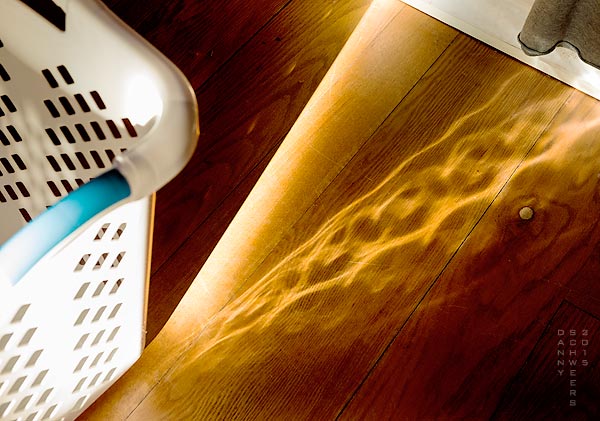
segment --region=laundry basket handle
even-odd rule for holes
[[[4,281],[13,285],[20,281],[33,266],[62,241],[93,218],[112,206],[130,197],[130,188],[124,177],[117,170],[112,169],[74,191],[34,219],[9,239],[0,249],[0,275]]]
[[[163,118],[172,118],[182,124],[169,129],[169,125],[159,125],[149,138],[117,158],[113,168],[75,190],[22,228],[0,247],[0,280],[14,285],[19,282],[36,263],[68,237],[97,216],[118,205],[145,197],[157,190],[177,175],[189,160],[195,148],[198,132],[197,111],[194,93],[187,100],[171,104]],[[162,137],[167,135],[179,137],[179,142],[164,141]]]
[[[189,161],[195,149],[199,132],[197,103],[194,91],[185,77],[176,66],[155,50],[144,40],[124,25],[115,23],[119,21],[106,7],[96,0],[78,3],[80,13],[93,20],[97,30],[104,29],[105,42],[127,42],[127,48],[120,56],[127,57],[129,68],[135,67],[135,71],[123,72],[119,68],[120,88],[127,90],[138,88],[132,95],[124,96],[134,98],[133,103],[126,102],[127,112],[146,111],[145,118],[130,116],[132,124],[142,126],[144,134],[137,143],[115,158],[111,169],[88,182],[43,212],[22,228],[0,247],[0,283],[3,279],[14,286],[46,254],[96,217],[118,205],[146,197],[159,189],[177,175]]]

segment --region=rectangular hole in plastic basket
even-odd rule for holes
[[[18,413],[26,410],[28,405],[32,399],[33,397],[33,395],[27,395],[21,400],[15,411],[16,412]]]
[[[54,104],[50,99],[46,99],[48,100],[44,100],[44,104],[46,105],[47,109],[52,117],[57,118],[61,117],[60,116],[60,114],[58,110]]]
[[[73,78],[67,69],[64,65],[59,65],[57,68],[62,77],[67,84],[72,84],[74,83],[74,79]]]
[[[26,368],[34,367],[40,357],[42,355],[43,351],[42,349],[38,349],[32,354],[25,365]]]
[[[97,91],[93,91],[89,93],[92,97],[94,101],[100,110],[105,110],[106,108],[106,106],[103,100],[100,95]]]
[[[25,382],[27,378],[26,376],[21,376],[14,381],[11,387],[8,392],[9,395],[15,394],[20,392],[21,388]]]
[[[103,336],[106,331],[105,330],[101,330],[96,336],[93,341],[91,345],[91,346],[95,346],[99,344]]]
[[[84,333],[86,334],[83,334],[77,343],[74,348],[74,350],[78,350],[82,348],[85,344],[87,340],[89,337],[89,333]]]
[[[106,123],[110,130],[112,135],[117,139],[120,139],[122,136],[118,128],[113,120],[107,120]]]
[[[21,142],[22,140],[22,138],[20,134],[17,129],[13,126],[11,125],[9,125],[6,127],[15,142]]]
[[[41,385],[47,375],[49,370],[47,369],[43,370],[36,376],[36,377],[32,384],[32,387],[37,387]]]
[[[84,142],[90,142],[91,140],[91,138],[84,126],[80,123],[78,123],[74,125],[79,134],[81,138]]]
[[[70,130],[67,126],[61,126],[60,129],[68,143],[72,144],[76,143],[76,141],[73,135]]]
[[[4,351],[6,348],[13,335],[13,333],[7,333],[0,337],[0,352]]]
[[[82,112],[86,113],[91,112],[91,109],[84,97],[79,93],[74,95],[75,99],[79,105],[82,111]]]
[[[61,180],[61,184],[62,184],[67,194],[73,191],[73,187],[71,185],[68,180]]]
[[[94,121],[90,123],[91,126],[99,141],[100,140],[106,140],[106,136],[102,130],[98,122]]]
[[[17,346],[22,347],[29,345],[30,342],[38,328],[34,327],[29,329],[28,329]]]
[[[0,144],[1,142],[4,146],[8,146],[11,144],[8,138],[0,128]]]
[[[17,108],[16,107],[8,95],[1,95],[0,98],[5,105],[8,110],[8,111],[12,113],[17,112]]]
[[[2,80],[6,82],[11,80],[11,78],[10,76],[2,64],[0,64],[0,78],[2,78]]]
[[[52,73],[49,69],[42,69],[42,74],[48,83],[51,88],[57,88],[59,85]]]

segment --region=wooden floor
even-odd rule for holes
[[[137,364],[80,418],[101,420],[308,419],[599,419],[600,400],[600,103],[462,34],[396,0],[305,0],[205,1],[109,0],[107,5],[167,55],[188,75],[198,95],[202,133],[199,147],[186,171],[158,193],[148,317],[148,347]]]

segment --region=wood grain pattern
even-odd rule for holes
[[[172,275],[172,267],[161,269],[164,263],[181,247],[183,242],[219,208],[227,197],[272,150],[278,147],[327,71],[367,7],[368,0],[353,0],[340,5],[332,1],[320,2],[293,2],[255,37],[205,86],[197,92],[200,104],[200,118],[202,122],[202,140],[191,162],[181,175],[158,193],[154,252],[153,257],[153,278],[150,289],[149,306],[161,318],[149,326],[150,340],[175,308],[164,305],[163,296],[171,296],[171,291],[185,291],[192,279]],[[220,236],[214,235],[204,239],[203,250],[211,250]],[[195,267],[199,270],[203,262],[195,259]]]
[[[594,99],[575,93],[568,101],[462,247],[425,299],[406,324],[343,415],[347,419],[385,417],[401,414],[408,418],[441,417],[487,419],[492,414],[503,390],[530,353],[550,318],[569,291],[578,287],[577,276],[600,240],[598,187],[599,147],[596,134],[600,115],[600,108]],[[526,205],[535,209],[535,217],[529,221],[520,220],[518,210]],[[588,290],[578,292],[599,297],[599,286],[587,283]]]
[[[583,266],[572,279],[566,297],[572,303],[594,315],[600,315],[600,291],[598,291],[598,282],[600,271],[600,245],[596,245],[593,251],[588,258]]]
[[[302,219],[298,222],[259,269],[164,378],[132,413],[131,419],[202,419],[208,417],[262,419],[276,418],[325,419],[335,416],[424,294],[570,93],[557,83],[461,35],[441,57]]]
[[[550,330],[563,323],[581,324],[600,314],[599,147],[597,139],[600,111],[597,102],[462,35],[453,41],[456,32],[395,0],[381,0],[380,24],[370,32],[353,34],[359,41],[353,66],[335,66],[321,81],[371,2],[366,0],[310,2],[297,0],[248,2],[178,1],[160,5],[153,0],[142,12],[130,6],[138,0],[109,0],[115,8],[187,71],[198,92],[205,139],[189,168],[158,195],[157,238],[149,314],[150,344],[139,361],[81,419],[330,419],[340,414],[342,419],[486,419],[495,414],[506,419],[545,414],[544,402],[554,393],[544,365],[552,348]],[[580,409],[594,417],[598,367],[586,374]],[[517,214],[525,204],[536,210],[533,220],[522,221]],[[223,51],[213,62],[209,48]]]
[[[203,89],[211,94],[212,108],[232,106],[233,110],[217,114],[208,106],[216,127],[213,135],[219,138],[211,152],[205,152],[202,163],[191,161],[191,173],[184,173],[180,179],[185,180],[185,186],[178,186],[184,192],[187,201],[171,199],[171,204],[176,203],[179,216],[171,209],[171,219],[165,217],[169,204],[157,210],[157,227],[162,220],[164,237],[175,246],[196,229],[191,223],[195,217],[203,224],[196,234],[191,247],[183,248],[184,254],[178,254],[153,277],[150,291],[149,316],[149,339],[156,334],[191,282],[273,153],[276,145],[302,108],[349,35],[366,9],[366,1],[347,2],[344,7],[333,8],[333,2],[321,2],[317,4],[295,3],[264,29],[265,33],[249,42],[236,60],[232,60]],[[210,300],[204,299],[201,306],[193,299],[188,307],[179,312],[184,315],[175,320],[157,343],[152,343],[138,365],[119,382],[114,391],[105,395],[86,416],[103,418],[109,416],[125,417],[179,356],[176,350],[185,348],[187,344],[202,327],[205,320],[220,308],[219,298]],[[382,121],[403,94],[401,89],[380,102],[381,113],[374,116]],[[191,199],[195,203],[207,198],[194,196],[198,189],[209,188],[212,200],[202,206],[188,206]],[[230,133],[233,118],[244,120],[242,128]],[[166,256],[164,242],[159,239],[155,242],[157,252]],[[275,34],[288,33],[293,42],[281,42]],[[209,137],[211,120],[205,120],[204,136]],[[230,173],[241,180],[239,185],[231,184]],[[249,176],[238,173],[243,164],[247,167],[244,171],[252,171]],[[267,51],[267,55],[256,55],[256,49]],[[376,127],[378,123],[366,118],[365,122]],[[294,60],[296,66],[289,67],[289,60]],[[256,68],[249,73],[250,63]],[[216,213],[209,205],[219,208]],[[254,150],[253,141],[259,145]],[[128,392],[123,399],[123,389]],[[404,89],[408,90],[416,80]],[[287,121],[282,127],[281,119]],[[231,80],[237,81],[232,87]]]
[[[230,230],[220,241],[221,247],[213,251],[213,255],[223,255],[224,259],[214,258],[205,264],[194,289],[187,294],[191,297],[206,296],[206,288],[215,288],[222,291],[232,291],[251,274],[279,240],[284,232],[310,207],[323,190],[369,137],[456,35],[454,31],[409,8],[404,9],[402,3],[393,1],[384,6],[369,11],[323,81],[300,117],[269,164],[268,175],[248,199],[249,203],[260,203],[259,207],[247,206],[241,209],[237,217],[236,230]],[[215,228],[227,226],[222,222],[225,212],[220,212],[188,239],[184,249],[165,264],[165,273],[178,272],[190,261],[198,261],[198,250],[206,250],[206,238],[215,238]],[[185,274],[190,283],[196,274],[191,270]],[[233,200],[243,199],[242,194],[234,193]],[[252,174],[260,173],[265,166],[260,165]],[[379,33],[372,28],[387,28]],[[354,118],[357,112],[361,113],[362,119]],[[195,327],[189,326],[189,332],[195,332]],[[419,37],[412,33],[420,29]],[[297,172],[303,172],[304,176],[298,177]]]
[[[266,0],[253,2],[251,7],[245,2],[235,0],[224,4],[216,1],[183,1],[166,2],[152,0],[138,3],[127,0],[105,0],[106,5],[122,19],[152,43],[181,69],[197,91],[201,90],[208,79],[264,26],[288,4],[289,0]],[[216,233],[210,236],[210,240],[197,249],[197,265],[178,266],[174,271],[172,266],[152,278],[150,291],[147,342],[151,341],[167,320],[220,235]],[[186,190],[190,183],[199,184],[186,172],[178,177],[159,193],[161,204],[157,210],[155,225],[162,235],[155,235],[151,274],[155,273],[162,265],[187,239],[188,232],[179,232],[173,227],[174,214],[178,214],[177,220],[188,220],[197,214],[197,208],[183,205],[171,210],[171,205],[163,204],[164,198],[171,195],[170,191]],[[216,205],[226,210],[220,214],[234,214],[240,204],[225,206],[218,202],[231,193],[225,188],[215,202],[207,206],[204,216],[212,214]],[[249,87],[253,81],[242,77],[235,72],[244,73],[245,69],[239,66],[228,74],[233,79],[244,79]],[[219,98],[213,98],[213,102],[207,104],[202,96],[198,95],[203,110],[218,106]],[[205,157],[197,151],[192,165],[207,167],[202,162]],[[201,147],[204,143],[204,137],[206,116],[203,112],[200,117],[202,129]],[[242,195],[247,195],[253,184],[246,182]],[[269,65],[265,69],[266,74],[277,68]],[[223,221],[221,231],[227,226],[228,221]],[[252,93],[244,100],[253,101]],[[265,157],[256,156],[256,163]],[[193,231],[197,227],[187,227]],[[254,95],[262,94],[255,91]]]
[[[547,420],[551,419],[574,420],[590,420],[596,418],[600,412],[600,373],[598,369],[600,361],[600,321],[567,302],[563,302],[527,361],[509,387],[493,417],[494,420]]]
[[[174,0],[170,1],[154,0],[137,1],[127,0],[104,0],[114,13],[148,40],[178,66],[189,79],[194,89],[198,89],[254,35],[275,15],[287,4],[290,0],[254,0],[250,8],[247,1],[239,0],[231,0],[226,2],[189,0]]]
[[[333,1],[316,2],[293,2],[273,19],[259,34],[251,39],[243,50],[236,54],[211,82],[197,91],[202,125],[202,139],[192,160],[180,177],[181,184],[171,183],[158,193],[157,216],[164,219],[164,224],[157,224],[155,239],[157,246],[154,255],[154,267],[158,269],[180,244],[178,238],[187,238],[241,181],[270,150],[278,146],[306,104],[366,9],[369,0],[353,0],[339,4]]]

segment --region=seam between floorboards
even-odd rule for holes
[[[200,84],[198,88],[194,89],[195,93],[201,92],[217,74],[254,39],[282,13],[294,0],[288,0],[253,34],[243,43],[220,65],[210,75],[205,81]],[[129,419],[141,404],[164,378],[172,371],[175,366],[196,341],[194,340],[184,349],[171,367],[165,371],[144,396],[127,415],[124,419]],[[265,155],[241,180],[219,203],[193,231],[192,235],[215,213],[247,177],[251,172],[259,166],[262,161],[268,154]],[[151,277],[159,272],[167,262],[171,258],[189,241],[190,235],[162,262],[158,268],[151,272]],[[221,312],[230,301],[230,300],[223,306],[208,320],[204,328],[199,332],[198,336],[203,333],[215,316]]]
[[[573,92],[568,95],[552,117],[524,155],[519,163],[507,178],[505,183],[501,187],[458,246],[430,285],[399,328],[368,370],[366,374],[344,404],[334,419],[339,420],[342,415],[373,373],[385,355],[400,335],[405,327],[442,275],[474,231],[481,221],[512,179],[516,173],[521,167],[539,140],[547,131],[565,105],[572,96]],[[456,40],[456,37],[452,42],[446,49],[450,47]],[[435,60],[437,62],[443,53]]]
[[[572,304],[565,299],[563,299],[556,308],[546,323],[542,332],[535,342],[526,358],[514,375],[506,384],[502,390],[495,408],[489,418],[491,420],[497,419],[497,414],[504,399],[510,391],[510,389],[517,380],[524,370],[527,364],[533,356],[534,352],[544,337],[549,331],[551,325],[561,308],[565,303]]]
[[[244,183],[251,173],[258,168],[265,159],[269,156],[280,147],[291,129],[282,135],[279,139],[263,156],[255,165],[251,167],[247,173],[242,177],[222,199],[206,216],[180,244],[175,249],[155,270],[151,272],[151,278],[159,274],[167,263],[169,259],[173,258],[181,249],[183,249],[190,240],[210,219],[217,211],[221,209],[226,201],[239,189],[240,185]],[[293,0],[289,0],[277,13],[277,14],[272,17],[246,42],[238,49],[234,55],[250,42],[250,40],[256,36],[288,6]],[[390,114],[395,110],[396,106],[392,110],[373,131],[366,139],[363,144],[341,169],[332,179],[332,182],[347,165],[354,157],[362,147],[373,135],[389,117]],[[272,253],[270,251],[258,264],[255,271],[251,272],[247,278],[248,279],[252,276],[262,262]],[[233,296],[243,287],[244,283],[231,292]],[[404,99],[416,84],[415,84],[399,102],[403,101]],[[201,86],[198,91],[203,89],[204,85],[208,83],[208,79]],[[308,209],[294,222],[294,224],[305,214]],[[225,307],[221,307],[215,314],[217,314]],[[332,183],[330,182],[324,189],[323,192]],[[225,303],[225,306],[231,302],[231,299]],[[231,60],[234,56],[232,55],[227,61]],[[147,344],[148,346],[157,335]],[[386,26],[386,27],[391,23],[391,19]],[[401,10],[408,5],[404,4],[404,6]],[[191,284],[188,285],[188,289],[189,287]],[[160,328],[164,327],[164,325]]]
[[[289,0],[279,9],[252,35],[239,47],[220,65],[215,70],[205,81],[201,83],[199,87],[194,89],[196,96],[199,97],[199,95],[208,85],[216,75],[236,57],[241,51],[245,49],[250,42],[254,39],[282,13],[290,4],[294,0]],[[216,210],[220,208],[225,201],[231,194],[259,164],[263,160],[261,159],[234,187],[218,204],[198,225],[191,235],[187,236],[185,240],[167,257],[163,261],[150,275],[154,275],[159,272],[169,259],[173,257],[196,231],[201,226],[212,216]]]
[[[240,185],[244,183],[251,173],[259,167],[264,160],[280,147],[291,129],[291,127],[264,155],[233,187],[218,203],[214,209],[209,212],[206,216],[175,250],[151,273],[151,277],[156,276],[173,256],[177,254],[190,240],[210,219],[215,213],[221,209],[226,201],[239,189]],[[372,133],[367,137],[363,143],[340,170],[332,179],[330,183],[324,188],[317,198],[325,191],[354,158],[356,155],[381,127],[421,79],[421,77],[407,92],[385,117],[377,127],[373,129]],[[264,258],[257,263],[257,268],[249,274],[246,280],[251,277],[266,258],[271,254],[272,249]],[[292,226],[305,215],[309,208],[307,208],[294,222]],[[232,292],[232,297],[244,286],[245,282]],[[270,22],[277,16],[273,16],[252,38],[253,38]],[[278,14],[294,0],[290,0],[276,13]],[[231,304],[229,299],[224,306]],[[454,42],[459,33],[455,37],[449,45]],[[428,72],[431,66],[425,70],[424,74]],[[225,308],[221,307],[216,314]],[[404,7],[400,10],[403,10],[407,5],[403,3]],[[386,27],[391,24],[391,20],[386,25]],[[250,40],[243,45],[245,46]],[[446,50],[444,49],[440,55]]]
[[[311,204],[290,225],[290,229],[294,227],[306,214],[322,195],[327,190],[354,159],[385,123],[404,100],[424,76],[421,76],[391,110],[385,116],[380,122],[365,139],[352,156],[349,157],[347,161],[332,178],[330,182],[326,185]],[[282,236],[265,256],[264,258],[257,262],[255,268],[238,287],[233,290],[231,294],[231,298],[218,310],[217,314],[230,304],[239,291],[241,291],[248,281],[256,273],[267,258],[271,255],[283,238]],[[248,174],[258,167],[263,160],[275,149],[279,148],[287,136],[287,132],[278,144],[272,147],[264,157],[252,169]],[[239,186],[241,182],[234,187],[231,193],[226,196],[229,197]],[[217,211],[222,206],[220,204],[211,214]],[[424,71],[423,75],[427,73],[431,66]],[[391,24],[392,20],[385,25],[385,28]],[[408,5],[404,4],[402,10]],[[449,45],[453,43],[453,39]],[[444,49],[440,55],[446,50]],[[244,180],[248,177],[244,177]],[[458,33],[455,38],[459,35]]]
[[[171,367],[169,367],[154,385],[125,418],[128,419],[148,396],[163,380],[170,373],[191,347],[195,345],[201,336],[211,324],[212,321],[232,302],[236,295],[243,287],[277,246],[278,242],[272,249],[257,265],[254,271],[249,274],[239,287],[232,292],[231,296],[207,321],[206,325],[198,333],[197,337],[188,344],[180,354]],[[454,38],[424,72],[406,93],[382,120],[356,151],[340,169],[315,200],[315,203],[321,195],[339,176],[343,171],[363,149],[383,125],[388,121],[391,116],[430,70],[449,47],[454,44],[461,34],[458,31]],[[233,194],[233,193],[246,178],[247,174],[205,219],[194,231],[192,234],[196,232],[205,221],[220,208],[225,200]],[[260,164],[269,154],[274,149],[278,148],[281,142],[269,150],[269,152],[247,173],[249,174],[260,165]],[[311,209],[310,205],[294,222],[293,226]],[[190,240],[191,234],[176,250],[176,251],[183,247],[186,242]],[[278,14],[294,0],[289,0],[284,7],[277,12]],[[153,274],[157,273],[165,263],[162,263],[159,267]],[[268,21],[272,21],[276,15]],[[254,38],[258,32],[251,37]],[[286,134],[281,139],[285,139]],[[175,254],[174,252],[169,258]],[[266,26],[266,23],[261,29]]]

